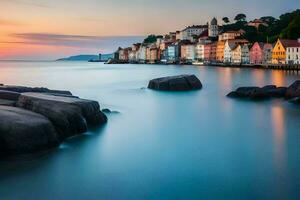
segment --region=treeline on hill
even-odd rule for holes
[[[293,39],[298,39],[300,36],[300,8],[290,13],[287,13],[282,15],[277,19],[271,16],[260,17],[262,18],[259,18],[269,26],[259,25],[258,29],[252,26],[247,26],[248,22],[247,22],[245,14],[238,14],[235,18],[235,23],[230,23],[229,18],[224,16],[223,20],[225,24],[223,27],[223,31],[234,30],[238,30],[242,29],[246,32],[243,37],[251,42],[256,42],[254,41],[263,42],[269,42],[274,43],[278,38]]]

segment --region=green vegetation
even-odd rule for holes
[[[149,44],[154,43],[157,41],[157,36],[155,35],[149,35],[148,37],[144,39],[143,43]]]
[[[228,17],[223,17],[222,19],[224,23],[228,24],[230,22]]]
[[[279,17],[279,19],[273,18],[275,17],[269,16],[259,18],[268,25],[267,26],[261,25],[257,28],[246,25],[248,24],[246,20],[246,15],[242,14],[238,14],[235,18],[236,23],[227,24],[223,26],[223,31],[234,30],[238,30],[242,29],[246,32],[243,37],[251,42],[256,42],[254,41],[263,42],[275,42],[279,38],[292,39],[296,39],[300,37],[300,9],[293,12],[284,14]],[[224,19],[222,20],[226,23]]]

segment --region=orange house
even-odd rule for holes
[[[286,64],[286,49],[289,47],[293,46],[293,45],[298,42],[295,40],[290,40],[278,39],[272,51],[272,63],[275,64]]]
[[[218,41],[216,47],[216,61],[219,62],[223,62],[224,58],[224,54],[225,44],[226,41]]]

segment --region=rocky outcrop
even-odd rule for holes
[[[58,135],[55,128],[52,124],[47,118],[42,115],[23,109],[14,107],[6,106],[0,106],[0,154],[10,154],[25,153],[34,152],[51,148],[59,145],[59,140]]]
[[[150,89],[166,91],[183,91],[194,90],[198,90],[202,88],[202,84],[198,78],[194,75],[180,75],[178,76],[173,76],[165,77],[154,79],[149,82],[148,87]]]
[[[107,118],[105,114],[101,112],[100,107],[98,102],[90,100],[80,99],[79,97],[73,96],[71,92],[66,91],[50,90],[46,88],[33,88],[18,86],[10,86],[0,85],[0,154],[4,154],[29,153],[54,147],[67,138],[86,132],[89,127],[101,125],[107,122]],[[28,91],[35,91],[33,92],[26,92]]]
[[[286,95],[285,94],[286,99],[290,99],[300,97],[300,80],[296,81],[291,85],[287,88]]]
[[[41,87],[32,87],[16,86],[4,85],[0,85],[0,90],[10,91],[15,92],[22,93],[29,92],[46,93],[58,94],[65,95],[71,95],[73,94],[69,91],[55,90],[51,90],[47,88]]]
[[[95,101],[87,100],[76,98],[50,95],[38,93],[23,93],[18,99],[17,106],[43,115],[47,117],[54,125],[58,131],[61,139],[64,139],[87,131],[88,125],[99,125],[105,123],[107,120],[106,116],[101,112],[99,104]]]
[[[285,97],[285,95],[287,88],[283,87],[277,87],[274,85],[269,85],[261,88],[259,87],[241,87],[239,88],[235,91],[231,92],[227,95],[228,97],[237,98],[246,98],[250,99],[257,100],[272,98],[281,98]]]

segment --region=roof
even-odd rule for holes
[[[194,25],[186,27],[183,31],[187,30],[188,29],[199,29],[208,28],[208,25]]]
[[[300,47],[300,43],[296,40],[289,40],[283,39],[279,39],[282,44],[285,48],[290,47]]]
[[[217,25],[217,19],[214,17],[211,22],[210,24],[213,25]]]

